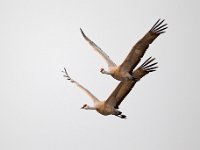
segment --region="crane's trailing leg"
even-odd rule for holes
[[[122,119],[126,119],[126,115],[120,114],[122,115],[115,115],[118,117]]]
[[[122,119],[126,119],[126,115],[123,115],[122,112],[117,110],[114,115]]]
[[[125,119],[126,119],[126,115],[120,115],[120,118]]]

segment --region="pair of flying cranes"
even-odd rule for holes
[[[101,68],[100,73],[110,75],[121,82],[118,85],[109,97],[105,101],[101,101],[97,98],[87,89],[82,85],[70,77],[67,72],[65,67],[63,72],[66,79],[77,85],[77,87],[84,91],[93,101],[93,106],[88,106],[90,105],[84,104],[81,108],[81,109],[90,110],[95,110],[101,114],[106,116],[109,115],[114,115],[123,119],[127,117],[119,110],[119,106],[121,103],[131,90],[135,84],[137,82],[143,77],[149,73],[155,71],[157,67],[157,62],[154,62],[155,58],[150,57],[140,66],[137,69],[133,70],[137,65],[139,63],[145,52],[149,46],[160,34],[165,33],[165,29],[167,29],[167,24],[163,24],[164,20],[159,19],[153,26],[145,35],[142,39],[141,39],[135,44],[126,58],[121,65],[116,65],[104,51],[85,35],[82,29],[80,29],[81,33],[84,38],[103,59],[107,62],[108,66],[108,70]]]

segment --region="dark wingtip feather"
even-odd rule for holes
[[[157,70],[155,70],[148,70],[148,72],[153,72]]]
[[[168,28],[169,27],[164,27],[166,28],[161,28],[157,30],[155,31],[160,34],[161,32]]]
[[[148,72],[157,71],[155,70],[159,67],[157,65],[156,67],[152,67],[147,69],[144,69]]]
[[[157,64],[158,64],[156,61],[155,63],[144,66],[143,68],[146,69],[156,65]]]
[[[154,29],[157,24],[161,19],[158,19],[156,23],[155,23],[151,29],[152,31]]]
[[[162,34],[166,32],[167,31],[161,31],[163,32],[159,32],[159,34]]]
[[[160,25],[160,21],[162,19],[160,19],[153,25],[154,26],[150,29],[153,30]],[[161,21],[162,23],[163,21],[164,20]]]
[[[157,71],[155,70],[159,67],[155,65],[159,64],[158,63],[158,62],[151,63],[155,60],[155,58],[149,57],[141,66],[141,68],[145,71],[150,72]]]
[[[162,25],[155,29],[157,30],[154,31],[157,31],[165,29],[164,27],[168,26],[166,25],[168,24],[163,24],[165,25]]]
[[[147,64],[152,57],[150,57],[141,65],[142,67],[146,65],[146,62]]]
[[[82,34],[83,32],[82,28],[81,27],[80,30]]]
[[[168,28],[167,26],[166,28],[167,24],[163,24],[162,26],[162,24],[165,20],[166,19],[161,20],[160,18],[153,26],[150,31],[155,33],[160,34],[164,33],[164,30]]]
[[[86,38],[86,36],[81,27],[80,29],[81,33],[84,38]]]

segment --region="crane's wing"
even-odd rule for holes
[[[104,51],[99,47],[91,40],[87,37],[81,28],[80,29],[81,33],[84,38],[93,48],[107,63],[108,65],[108,67],[112,67],[116,66],[116,65]]]
[[[94,103],[97,101],[99,101],[90,91],[76,81],[71,78],[68,74],[65,68],[64,67],[64,71],[61,71],[65,74],[63,76],[67,78],[67,80],[71,81],[70,82],[75,84],[76,85],[82,90],[92,99]]]
[[[160,18],[154,25],[148,33],[134,45],[130,52],[124,61],[120,66],[121,69],[127,72],[129,72],[131,73],[132,71],[137,65],[140,61],[146,51],[151,43],[157,38],[160,34],[165,33],[165,29],[167,29],[167,24],[161,24],[165,21],[163,19],[161,22]]]
[[[124,81],[120,82],[116,88],[109,97],[106,101],[106,103],[113,106],[117,109],[118,109],[118,107],[124,99],[129,93],[134,86],[137,81],[133,80],[127,80],[129,81]],[[155,59],[150,57],[137,69],[132,73],[133,77],[139,80],[144,76],[147,74],[156,70],[157,66],[154,66],[158,63],[152,63]]]

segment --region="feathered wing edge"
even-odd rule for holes
[[[64,67],[64,71],[61,71],[64,73],[63,77],[64,77],[72,83],[73,83],[83,91],[92,99],[94,103],[98,101],[99,101],[91,92],[82,85],[70,77],[67,72],[65,68]]]
[[[166,27],[167,26],[167,24],[160,25],[166,20],[164,19],[162,21],[160,21],[161,19],[158,20],[153,26],[150,31],[154,32],[154,33],[157,33],[157,34],[162,34],[162,33],[165,33],[165,31],[164,30],[167,29],[168,27]],[[160,26],[161,25],[161,26]]]
[[[132,73],[133,77],[137,79],[137,81],[136,80],[132,80],[124,81],[120,82],[116,88],[109,97],[106,101],[109,105],[113,105],[116,109],[120,108],[117,106],[119,106],[126,96],[127,96],[134,86],[136,82],[138,81],[143,77],[149,73],[152,72],[156,71],[157,67],[158,69],[157,62],[153,63],[153,60],[154,62],[155,58],[150,57],[139,67]]]
[[[84,38],[92,47],[107,63],[108,65],[108,67],[112,67],[116,66],[116,65],[104,51],[98,46],[88,37],[87,37],[81,28],[80,29],[81,33]]]
[[[144,37],[137,42],[133,47],[124,61],[120,66],[120,68],[127,71],[128,72],[132,72],[132,71],[138,64],[145,53],[149,46],[160,34],[165,33],[165,31],[168,27],[167,28],[167,24],[163,24],[163,22],[166,20],[162,19],[164,20],[159,19],[153,26],[144,36]]]

